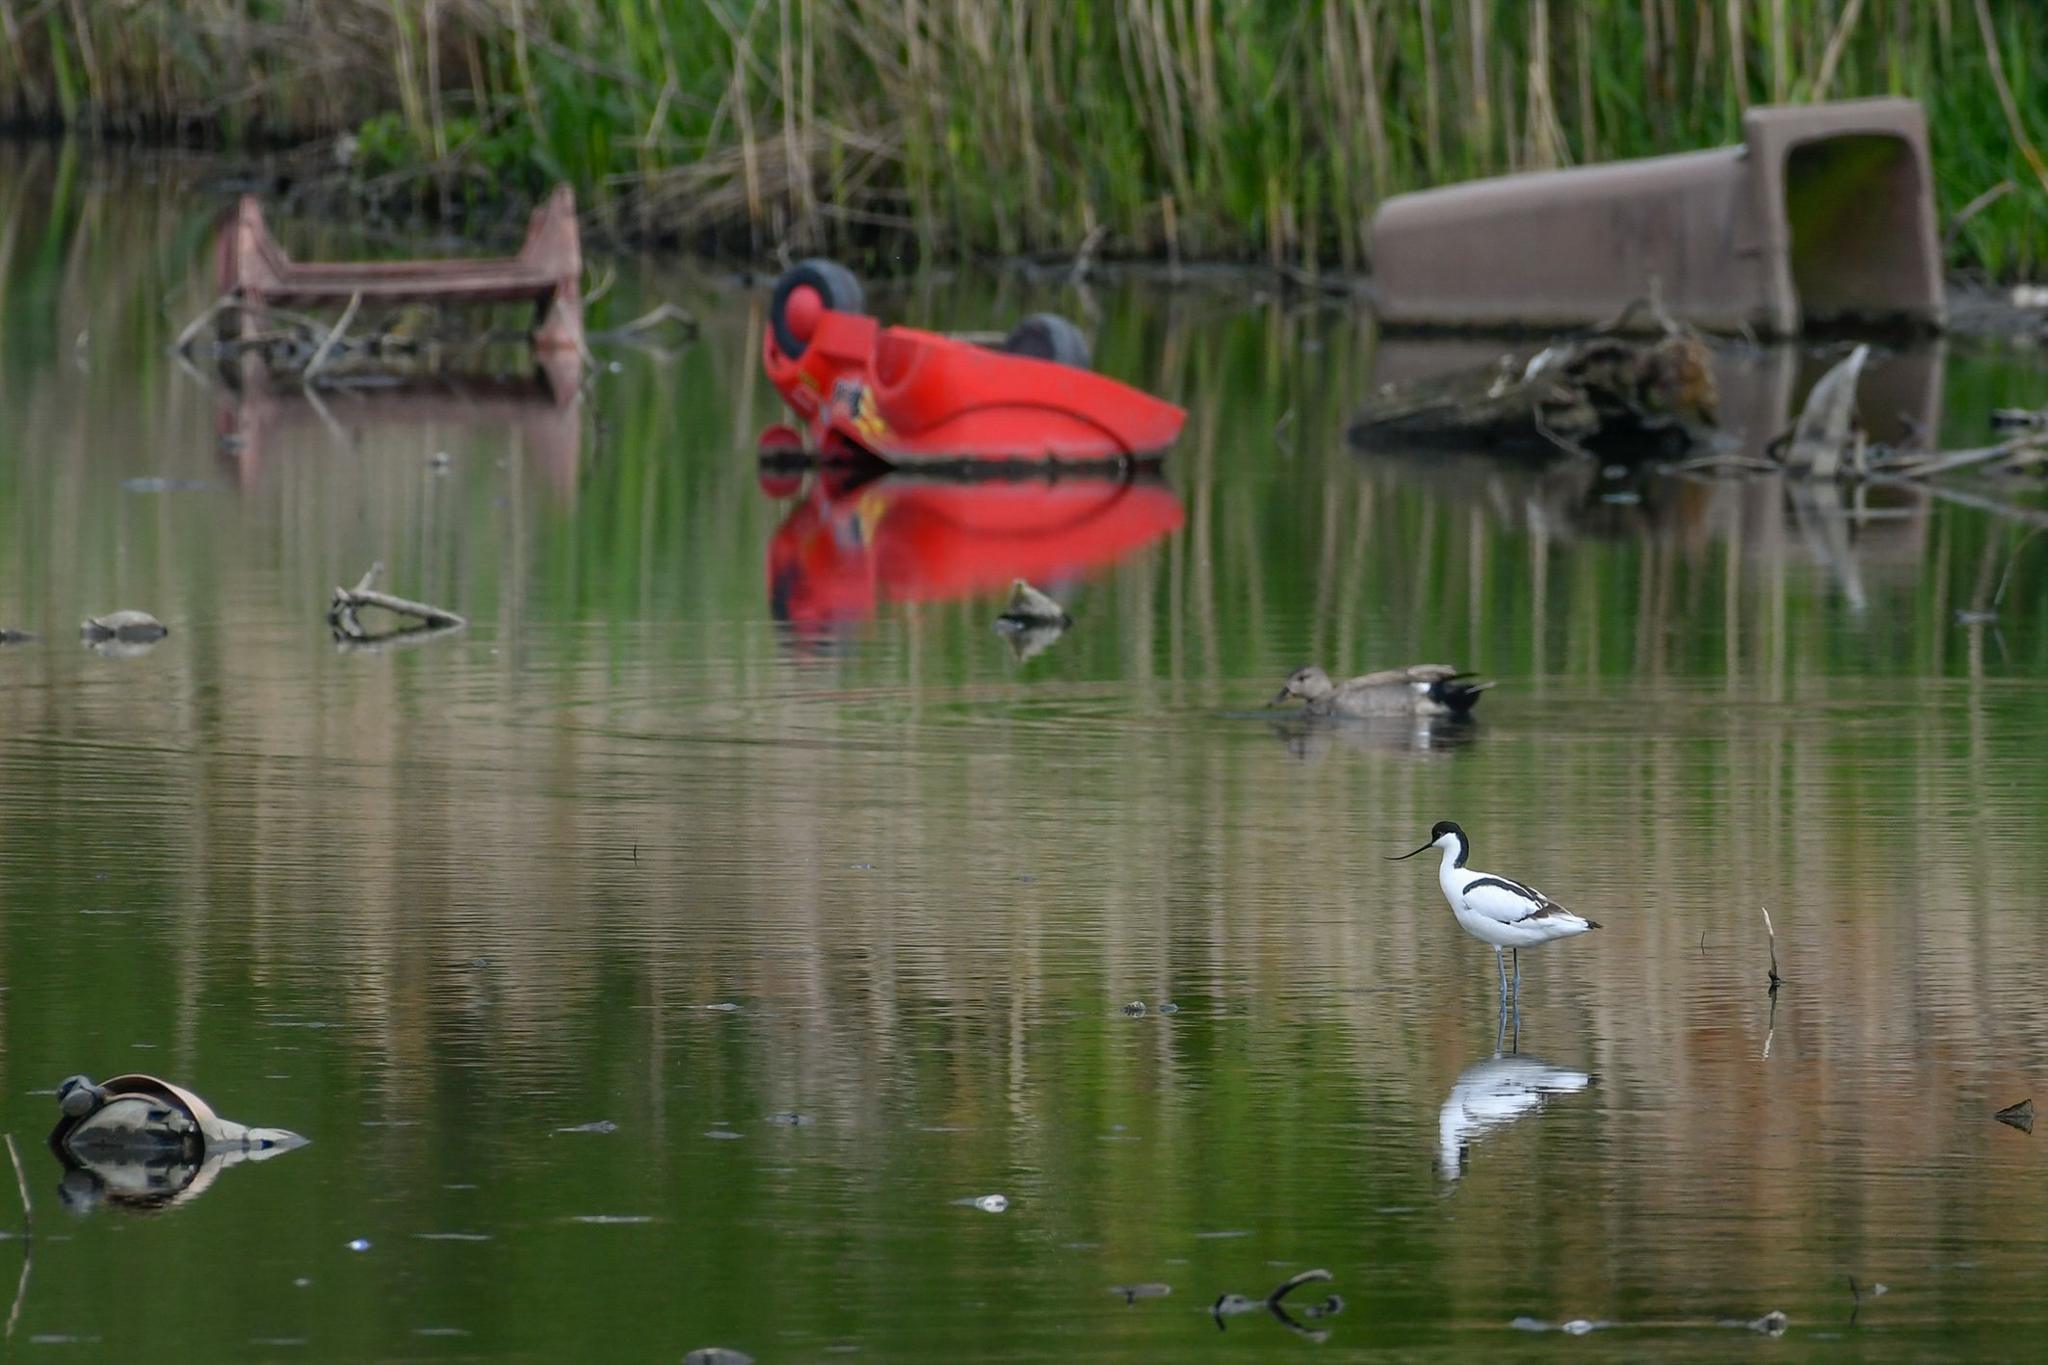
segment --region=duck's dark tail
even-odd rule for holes
[[[1463,681],[1476,675],[1465,672],[1432,684],[1430,691],[1431,699],[1448,708],[1454,715],[1467,715],[1476,704],[1483,692],[1495,685],[1492,681],[1475,683]]]

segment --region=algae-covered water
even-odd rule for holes
[[[702,319],[699,338],[670,356],[612,347],[580,402],[512,392],[239,400],[167,355],[182,322],[210,301],[208,180],[183,164],[107,165],[50,151],[10,156],[0,203],[0,624],[43,637],[0,649],[0,1115],[23,1153],[34,1231],[0,1245],[8,1347],[21,1359],[668,1360],[720,1345],[764,1361],[1176,1360],[1430,1358],[1489,1352],[1716,1356],[1769,1347],[1744,1324],[1782,1310],[1785,1348],[1901,1359],[2030,1355],[2048,1273],[2048,1142],[1990,1117],[2047,1083],[2048,539],[2012,558],[2024,520],[1902,488],[1850,492],[1352,451],[1343,426],[1375,384],[1454,359],[1444,346],[1380,341],[1353,307],[1228,281],[1039,285],[995,271],[870,290],[889,317],[978,330],[1046,306],[1083,319],[1102,369],[1185,403],[1189,426],[1156,485],[761,487],[754,435],[780,414],[757,361],[766,293],[699,268],[619,259],[609,320],[673,299]],[[190,1084],[231,1118],[301,1131],[309,1147],[228,1169],[152,1210],[64,1169],[43,1144],[63,1075],[134,1070]],[[1444,818],[1472,833],[1475,865],[1533,882],[1606,927],[1525,957],[1521,1012],[1501,1035],[1492,956],[1451,921],[1427,859],[1391,864]],[[1866,414],[1978,443],[1991,407],[2048,404],[2040,353],[1966,340],[1880,361]],[[1304,726],[1261,707],[1296,664],[1351,671],[1432,659],[1498,679],[1471,725]],[[337,649],[324,608],[374,560],[391,590],[466,613],[461,634],[382,653]],[[1757,351],[1727,358],[1730,423],[1769,436],[1826,357]],[[990,625],[1013,572],[1060,594],[1076,625],[1022,663]],[[78,620],[123,606],[154,611],[172,634],[133,658],[82,648]],[[1332,1275],[1287,1297],[1293,1320],[1210,1310],[1316,1267]],[[1970,485],[1967,497],[2038,509],[2032,489]],[[329,228],[280,221],[291,244],[348,244]],[[1767,995],[1766,905],[1785,986]]]

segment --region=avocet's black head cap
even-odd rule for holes
[[[1447,836],[1456,836],[1460,842],[1460,865],[1464,854],[1464,848],[1469,842],[1460,827],[1453,822],[1439,821],[1433,826],[1430,840],[1421,847],[1407,854],[1391,857],[1390,860],[1401,860],[1414,857],[1434,847]]]

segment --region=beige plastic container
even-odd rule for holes
[[[1867,325],[1933,332],[1945,322],[1925,117],[1916,100],[1884,98],[1805,106],[1756,107],[1745,114],[1743,145],[1702,152],[1495,178],[1398,196],[1384,203],[1372,224],[1375,309],[1388,326],[1481,329],[1551,329],[1605,322],[1654,291],[1670,316],[1711,331],[1788,337],[1815,328]]]

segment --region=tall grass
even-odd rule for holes
[[[0,2],[0,116],[109,134],[200,134],[238,144],[352,135],[350,172],[368,193],[425,195],[444,205],[516,197],[563,177],[624,231],[766,251],[915,246],[927,255],[1071,250],[1360,266],[1368,253],[1362,225],[1385,194],[1445,180],[1696,147],[1735,140],[1747,105],[1893,92],[1920,96],[1933,122],[1940,204],[1948,215],[2004,181],[2014,187],[1957,229],[1953,262],[2002,275],[2029,274],[2048,262],[2048,174],[2031,148],[2048,141],[2048,11],[2038,4],[1959,0],[833,0],[147,0],[92,4]]]

